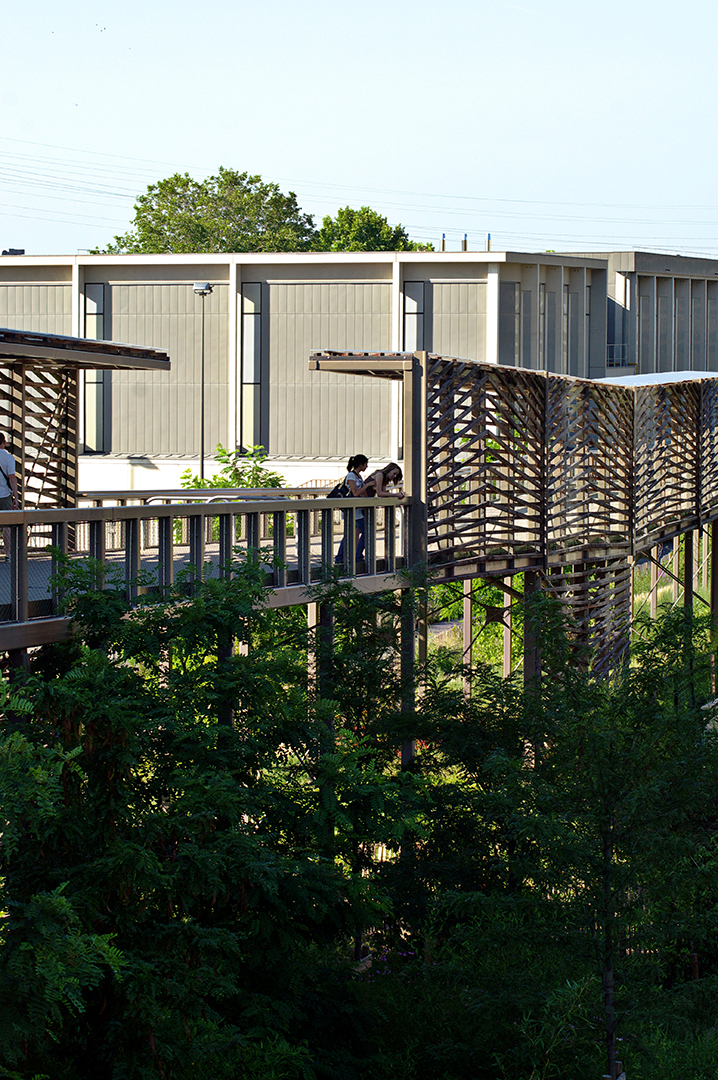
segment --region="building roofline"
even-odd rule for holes
[[[363,252],[247,252],[225,253],[147,254],[112,254],[51,256],[33,255],[0,257],[0,267],[43,265],[56,266],[101,266],[113,263],[134,266],[150,266],[159,263],[203,267],[211,265],[253,264],[294,265],[304,263],[310,264],[319,262],[337,265],[410,263],[456,263],[460,264],[523,263],[537,263],[549,265],[584,265],[588,262],[595,263],[598,270],[606,267],[607,256],[599,255],[581,256],[574,253],[498,251],[449,251],[441,252],[389,251]]]

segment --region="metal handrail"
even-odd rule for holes
[[[58,568],[58,553],[81,559],[89,557],[122,570],[128,599],[133,600],[148,588],[140,571],[151,571],[156,582],[148,587],[162,594],[172,588],[176,569],[182,568],[190,583],[202,579],[208,561],[213,561],[221,577],[232,573],[232,557],[258,551],[266,568],[269,606],[285,606],[309,602],[315,584],[326,577],[326,568],[334,566],[339,538],[345,538],[341,577],[360,580],[368,591],[403,586],[395,574],[402,564],[403,539],[397,543],[397,526],[404,527],[397,497],[331,500],[321,490],[318,497],[287,499],[285,490],[268,498],[266,488],[261,494],[249,491],[233,492],[237,499],[104,505],[0,511],[0,527],[11,540],[6,564],[0,571],[0,650],[20,649],[64,637],[68,630],[52,575]],[[364,512],[366,553],[364,565],[356,566],[354,522],[358,509]],[[143,500],[154,493],[132,492]]]
[[[68,507],[63,508],[45,507],[17,510],[0,511],[0,528],[25,524],[29,526],[45,523],[99,521],[117,521],[135,518],[180,517],[191,516],[214,517],[224,514],[239,515],[259,513],[313,513],[325,510],[346,511],[352,508],[357,509],[402,505],[396,497],[378,498],[374,497],[340,500],[323,497],[311,500],[311,507],[301,508],[287,505],[289,500],[282,498],[264,499],[260,502],[251,495],[241,500],[218,502],[214,501],[148,504]]]
[[[78,502],[98,504],[134,501],[147,502],[156,500],[176,502],[213,501],[225,497],[227,501],[240,497],[265,499],[272,496],[289,499],[307,499],[312,500],[323,496],[324,492],[330,492],[334,485],[328,484],[321,488],[231,488],[171,489],[139,490],[134,489],[113,491],[83,492],[78,493]]]

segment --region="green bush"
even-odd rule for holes
[[[487,663],[474,669],[468,698],[455,659],[438,653],[417,671],[417,709],[401,676],[399,628],[408,610],[395,593],[366,596],[332,582],[317,593],[324,615],[311,634],[302,611],[271,612],[263,605],[263,568],[252,559],[235,566],[232,578],[198,582],[194,596],[148,597],[129,610],[119,582],[98,590],[96,568],[67,565],[62,586],[76,625],[72,642],[39,651],[26,678],[3,688],[0,740],[0,1077],[112,1080],[296,1077],[312,1080],[528,1080],[600,1076],[616,1050],[633,1080],[689,1069],[695,1077],[715,1075],[716,913],[718,901],[716,734],[704,703],[711,692],[708,628],[679,615],[637,630],[633,664],[606,680],[593,677],[562,628],[560,611],[538,597],[530,616],[539,635],[545,678],[528,690]],[[416,738],[414,764],[402,771],[399,746]]]
[[[188,469],[183,472],[181,478],[183,488],[190,489],[237,489],[279,488],[284,486],[284,479],[282,475],[264,467],[268,457],[263,446],[248,446],[246,452],[239,449],[229,450],[218,444],[216,450],[216,456],[222,467],[219,472],[210,477],[201,478]]]

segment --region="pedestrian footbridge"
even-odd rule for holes
[[[710,376],[660,384],[627,387],[425,353],[340,353],[312,353],[308,364],[320,380],[323,372],[396,380],[402,387],[405,499],[331,501],[321,489],[93,493],[78,497],[68,507],[43,503],[0,513],[0,525],[9,531],[9,560],[0,565],[0,651],[22,650],[64,637],[69,630],[51,581],[58,552],[72,559],[93,558],[116,570],[130,598],[148,590],[167,591],[181,573],[189,581],[206,573],[230,574],[230,560],[259,550],[266,565],[268,602],[273,605],[306,604],[313,587],[333,564],[341,537],[354,535],[354,511],[361,506],[366,519],[366,561],[354,564],[354,543],[346,543],[342,574],[367,591],[406,587],[402,569],[427,566],[436,583],[457,582],[470,608],[474,583],[493,580],[513,602],[537,587],[546,586],[566,605],[577,631],[592,648],[597,668],[609,668],[625,654],[630,634],[633,567],[639,560],[657,563],[659,547],[674,552],[671,574],[679,584],[686,603],[691,603],[699,550],[710,572],[711,596],[717,593],[712,554],[718,516],[718,381]]]

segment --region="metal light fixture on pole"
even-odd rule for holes
[[[213,286],[208,282],[194,282],[193,289],[195,295],[201,296],[202,300],[201,345],[201,377],[200,400],[200,411],[201,415],[200,434],[199,477],[204,480],[205,421],[205,299],[213,290]]]

